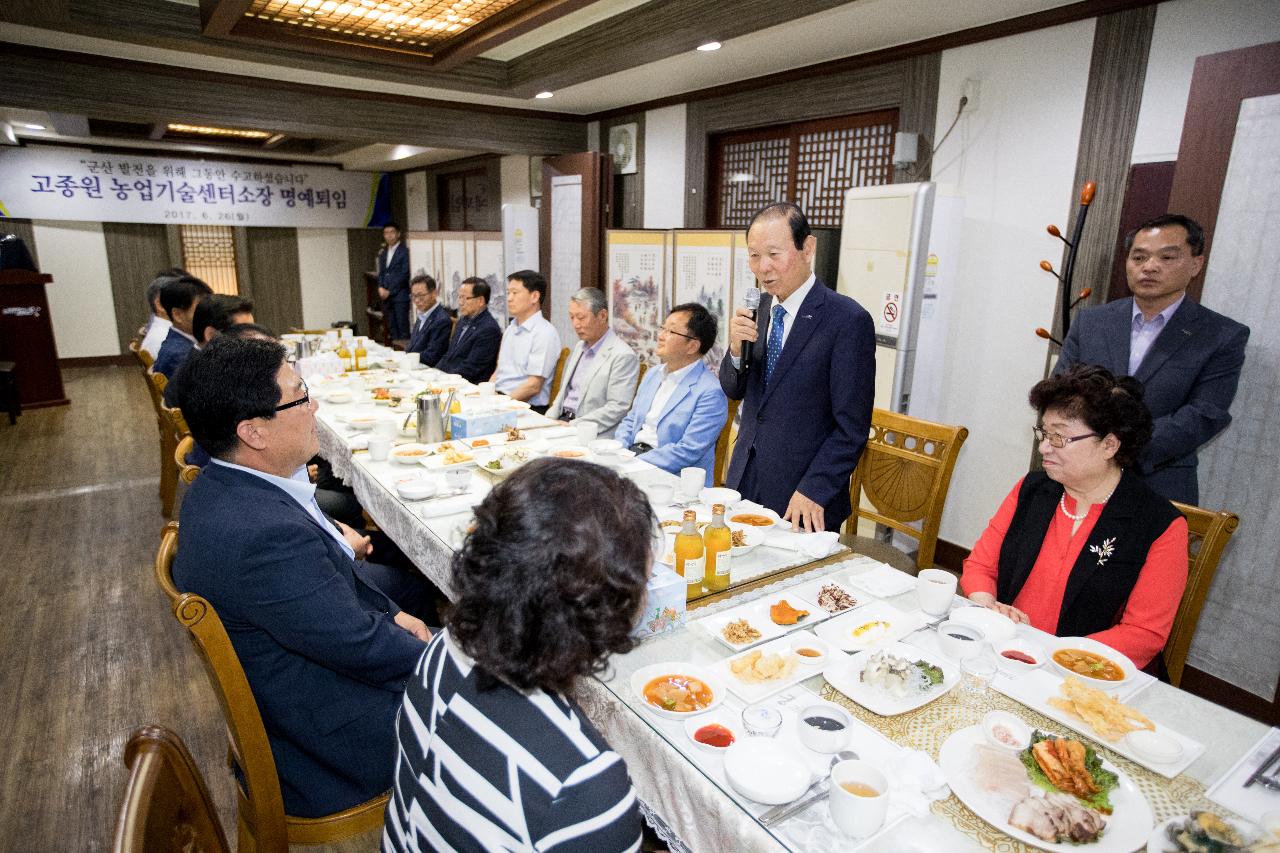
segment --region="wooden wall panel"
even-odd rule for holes
[[[348,229],[348,246],[349,274],[352,310],[351,319],[355,322],[356,334],[368,335],[370,327],[366,311],[366,291],[364,273],[376,271],[376,256],[382,244],[381,232],[377,229]]]
[[[1127,275],[1123,242],[1128,233],[1144,222],[1169,211],[1169,201],[1175,167],[1174,161],[1134,164],[1130,169],[1115,239],[1109,287],[1104,300],[1110,301],[1131,295],[1127,282]]]
[[[609,219],[612,228],[640,229],[644,228],[644,196],[643,189],[645,164],[644,149],[645,115],[644,111],[602,119],[600,123],[600,150],[612,154],[608,149],[609,134],[612,127],[632,123],[637,125],[635,153],[637,168],[635,173],[627,175],[613,174],[613,207]],[[662,169],[665,164],[657,163],[654,168]]]
[[[1086,287],[1094,289],[1089,302],[1101,305],[1107,298],[1135,136],[1156,9],[1154,5],[1101,16],[1097,20],[1084,109],[1085,120],[1080,139],[1070,216],[1063,233],[1072,234],[1079,211],[1079,190],[1087,180],[1095,181],[1098,189],[1090,209],[1076,258],[1071,300]],[[1055,305],[1055,335],[1061,339],[1061,304]]]
[[[254,320],[278,334],[282,334],[303,324],[301,288],[296,230],[291,228],[236,228],[236,246],[240,293],[254,301]]]
[[[128,342],[134,337],[139,326],[146,321],[145,290],[158,272],[175,265],[175,261],[171,260],[166,225],[106,222],[102,225],[121,351],[127,353]]]

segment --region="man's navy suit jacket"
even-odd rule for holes
[[[451,318],[442,306],[437,305],[430,312],[420,329],[415,322],[406,352],[419,354],[421,363],[434,368],[447,351],[453,326]]]
[[[1151,346],[1134,376],[1144,387],[1144,400],[1154,419],[1153,437],[1138,459],[1137,472],[1151,488],[1168,499],[1198,505],[1197,449],[1231,423],[1229,408],[1235,396],[1250,328],[1185,298]],[[1054,372],[1058,374],[1078,364],[1100,365],[1119,376],[1128,375],[1133,305],[1131,297],[1081,311],[1072,323]]]
[[[244,669],[260,711],[272,749],[288,815],[307,817],[329,814],[366,801],[391,788],[396,750],[395,720],[406,681],[426,646],[392,621],[399,607],[361,576],[359,567],[334,539],[283,490],[252,474],[210,463],[192,485],[182,503],[180,543],[173,572],[177,588],[204,596],[217,610]]]
[[[745,371],[735,368],[727,351],[720,367],[721,386],[729,398],[743,400],[739,433],[726,480],[730,487],[737,488],[752,456],[756,494],[745,495],[782,515],[796,490],[824,508],[824,528],[835,531],[850,514],[849,481],[869,436],[875,381],[875,328],[868,312],[852,299],[829,289],[816,280],[798,311],[767,387],[764,375],[772,297],[764,293],[758,313],[758,337],[752,365]]]
[[[409,254],[407,244],[402,240],[397,246],[389,266],[386,261],[387,247],[385,246],[379,251],[377,263],[379,285],[389,291],[389,300],[395,302],[407,302],[410,298],[409,265]]]
[[[488,381],[495,371],[503,332],[492,315],[487,309],[473,318],[460,317],[445,356],[436,364],[436,368],[442,371],[461,375],[470,382],[477,383]]]

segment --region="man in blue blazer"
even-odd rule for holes
[[[744,307],[737,310],[730,326],[730,346],[720,366],[720,380],[727,397],[743,400],[739,432],[726,484],[776,512],[801,531],[837,530],[850,513],[849,480],[868,438],[875,382],[874,329],[870,316],[856,301],[828,289],[811,272],[816,243],[803,212],[793,204],[769,205],[754,216],[747,233],[750,268],[764,291],[756,320]],[[751,356],[743,358],[743,342],[751,342]]]
[[[379,294],[383,302],[384,315],[390,336],[395,343],[404,347],[409,337],[409,306],[410,302],[409,275],[410,265],[408,249],[402,242],[400,229],[396,223],[390,222],[383,227],[384,246],[378,253],[377,266]]]
[[[193,355],[185,367],[179,402],[196,441],[214,457],[183,499],[179,548],[173,572],[177,588],[204,596],[216,608],[243,667],[264,722],[281,785],[286,813],[304,818],[328,814],[365,802],[391,787],[395,753],[394,721],[405,683],[431,636],[422,622],[402,611],[374,579],[372,568],[361,560],[369,551],[368,539],[324,517],[316,503],[304,464],[318,449],[313,402],[279,342],[221,336]]]
[[[437,284],[430,275],[420,274],[413,278],[410,285],[411,297],[418,314],[416,321],[413,325],[406,352],[419,354],[420,363],[433,368],[446,353],[453,326],[451,318],[437,300]]]
[[[171,326],[160,347],[152,367],[153,372],[162,374],[172,381],[182,365],[198,343],[194,335],[194,317],[199,303],[213,293],[206,283],[192,276],[183,276],[168,281],[160,288],[160,302],[171,322]]]
[[[490,381],[496,367],[502,338],[502,330],[488,309],[490,287],[486,281],[478,277],[469,277],[461,283],[458,294],[458,319],[448,349],[436,366],[441,371],[459,375],[474,384]]]
[[[674,307],[659,331],[656,353],[663,363],[647,372],[636,394],[632,407],[617,428],[614,438],[638,453],[638,458],[677,475],[686,467],[700,467],[706,472],[705,484],[712,485],[716,442],[727,418],[727,400],[714,373],[707,368],[703,357],[715,343],[717,336],[717,321],[703,305],[687,303]]]
[[[1231,423],[1230,411],[1244,360],[1250,329],[1185,297],[1187,287],[1203,267],[1204,232],[1200,225],[1187,217],[1169,214],[1146,222],[1126,237],[1126,275],[1133,296],[1083,310],[1072,323],[1054,372],[1061,373],[1080,364],[1102,365],[1117,375],[1131,375],[1144,385],[1144,400],[1154,419],[1153,437],[1139,456],[1135,470],[1149,486],[1168,499],[1198,505],[1197,450]]]

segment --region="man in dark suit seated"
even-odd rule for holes
[[[402,347],[406,345],[409,337],[409,306],[410,302],[409,281],[410,260],[407,247],[403,243],[398,225],[392,221],[383,228],[385,245],[379,252],[377,260],[378,291],[382,301],[385,321],[393,343]]]
[[[198,343],[193,334],[194,317],[198,302],[212,294],[212,289],[205,283],[191,275],[167,281],[160,289],[160,302],[172,325],[160,347],[152,368],[153,372],[162,374],[171,381],[180,367]]]
[[[446,354],[435,366],[446,373],[458,374],[474,384],[488,381],[495,371],[503,332],[488,310],[490,288],[487,282],[478,277],[469,277],[462,282],[458,294],[458,320]]]
[[[213,294],[197,301],[192,322],[192,337],[196,340],[195,348],[201,347],[233,326],[254,324],[253,303],[244,297],[222,294]],[[182,376],[180,366],[169,379],[163,393],[164,404],[171,407],[176,406],[177,388]],[[203,466],[207,461],[207,457],[202,458],[197,454],[198,460],[191,463]]]
[[[390,588],[374,578],[376,566],[364,562],[369,540],[326,518],[317,507],[304,465],[318,450],[314,403],[277,342],[221,336],[193,355],[184,370],[179,402],[196,441],[214,457],[186,494],[182,505],[180,546],[173,569],[177,588],[202,595],[217,609],[246,674],[263,719],[279,775],[286,813],[304,818],[330,814],[367,801],[390,788],[395,756],[394,720],[406,681],[431,636],[423,623],[400,609]]]
[[[1126,273],[1132,296],[1081,311],[1072,323],[1054,372],[1059,374],[1079,364],[1101,365],[1116,375],[1131,375],[1144,386],[1144,402],[1154,418],[1153,436],[1139,456],[1134,470],[1158,493],[1171,500],[1198,505],[1197,450],[1231,423],[1230,407],[1236,393],[1250,329],[1185,297],[1188,285],[1204,267],[1204,231],[1197,222],[1181,215],[1167,214],[1142,224],[1126,237]]]
[[[412,301],[418,313],[417,319],[413,326],[406,352],[419,354],[421,364],[434,368],[447,351],[452,328],[452,321],[445,309],[437,301],[437,284],[430,275],[420,274],[412,279],[410,287]]]
[[[764,292],[756,319],[744,308],[738,308],[730,326],[730,346],[720,366],[720,383],[729,399],[743,399],[739,434],[726,479],[727,485],[778,513],[802,531],[837,530],[850,513],[849,480],[868,438],[875,381],[874,328],[869,314],[856,301],[828,289],[811,271],[817,243],[801,210],[793,204],[772,204],[755,214],[747,233],[750,268]],[[751,359],[743,359],[743,342],[752,342]]]

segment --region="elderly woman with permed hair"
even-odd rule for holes
[[[644,601],[656,526],[648,501],[635,484],[602,467],[588,463],[548,458],[529,463],[492,490],[475,511],[475,527],[452,562],[455,601],[445,629],[436,634],[408,681],[397,725],[399,752],[382,841],[382,852],[453,850],[623,851],[639,849],[642,831],[637,802],[626,767],[570,698],[577,680],[603,670],[608,655],[629,651]]]
[[[1102,367],[1084,366],[1037,383],[1028,395],[1041,423],[1033,429],[1045,470],[1028,474],[1008,494],[964,563],[961,587],[972,601],[1057,636],[1089,636],[1128,656],[1139,667],[1145,667],[1164,647],[1185,587],[1188,568],[1188,527],[1180,512],[1129,470],[1152,433],[1152,419],[1142,400],[1142,386],[1130,377],[1116,377]]]

